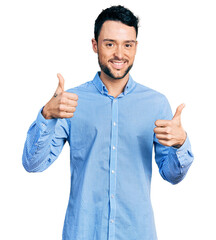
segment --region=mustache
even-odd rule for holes
[[[128,62],[128,59],[116,57],[113,58],[108,61],[121,61]]]

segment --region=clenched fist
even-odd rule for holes
[[[64,89],[64,79],[61,74],[57,74],[58,80],[59,78],[59,83],[55,93],[53,97],[50,100],[44,107],[42,113],[45,119],[60,118],[69,118],[73,117],[77,105],[78,95],[74,93],[65,92]]]
[[[156,127],[154,129],[154,133],[155,133],[158,140],[162,145],[169,146],[173,146],[178,148],[182,146],[185,141],[187,136],[186,133],[183,128],[181,122],[181,115],[182,111],[185,106],[186,105],[182,104],[177,108],[176,112],[173,117],[172,120],[157,120],[155,123]]]

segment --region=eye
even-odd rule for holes
[[[113,43],[108,43],[105,45],[109,48],[113,47],[114,46]]]
[[[128,48],[132,48],[132,44],[127,43],[126,45],[125,43],[125,47]]]

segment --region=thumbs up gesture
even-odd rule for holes
[[[186,105],[182,104],[178,106],[172,120],[157,120],[155,123],[156,127],[154,129],[154,133],[155,133],[158,140],[162,145],[169,146],[174,146],[178,148],[181,146],[182,146],[186,139],[186,133],[183,128],[181,124],[181,115],[182,111],[185,106]]]
[[[61,74],[57,74],[58,80],[59,78],[59,83],[55,93],[53,97],[50,100],[44,107],[42,113],[42,114],[46,119],[59,118],[69,118],[73,117],[77,105],[78,95],[74,93],[65,92],[64,89],[64,79]]]

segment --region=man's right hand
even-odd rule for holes
[[[53,97],[50,100],[44,107],[42,113],[45,119],[60,118],[69,118],[73,117],[77,105],[78,95],[74,93],[65,92],[64,89],[64,79],[61,74],[57,74],[58,80],[59,78],[59,83],[55,93]]]

